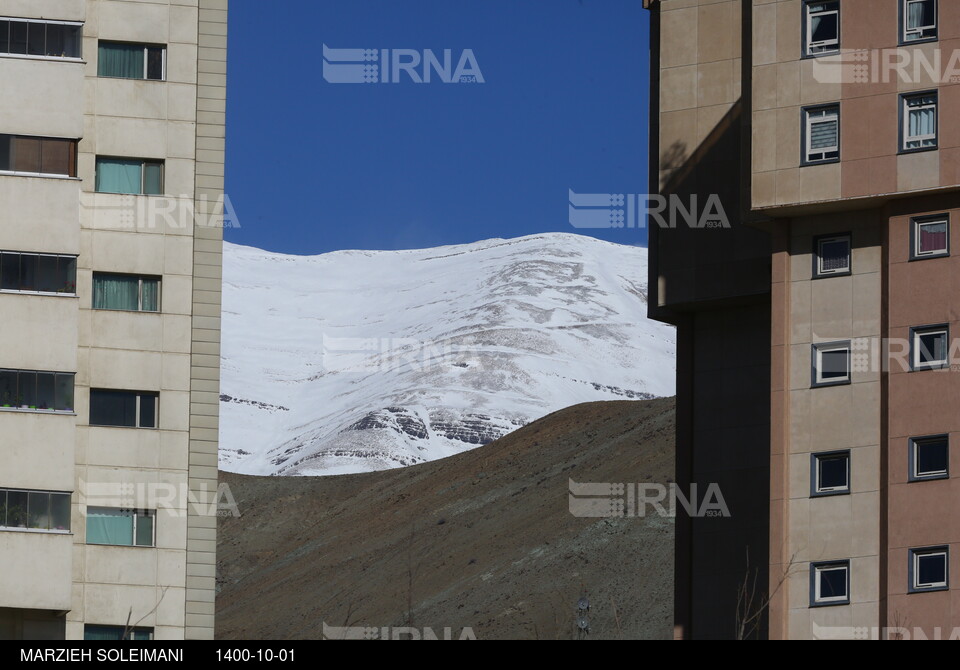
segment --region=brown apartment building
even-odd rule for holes
[[[943,0],[643,0],[651,15],[651,192],[680,197],[720,195],[730,227],[650,228],[650,316],[678,326],[677,482],[719,485],[731,512],[728,518],[677,518],[675,633],[679,638],[947,638],[960,636],[960,339],[960,188],[960,1]]]

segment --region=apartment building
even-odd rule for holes
[[[214,622],[219,362],[227,0],[0,0],[0,279],[0,565],[0,639],[212,639]]]
[[[732,514],[724,519],[677,518],[675,633],[677,638],[907,638],[960,636],[960,371],[957,235],[960,218],[960,3],[942,0],[644,0],[651,13],[651,194],[719,194],[731,224],[726,229],[650,228],[650,316],[679,326],[677,478],[681,484],[718,482]]]

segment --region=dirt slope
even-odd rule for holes
[[[594,519],[573,517],[568,508],[568,482],[670,482],[673,476],[674,399],[587,403],[552,414],[493,443],[461,455],[408,468],[373,473],[319,478],[253,477],[223,473],[243,516],[221,520],[218,551],[217,637],[223,639],[321,639],[324,625],[431,628],[439,637],[448,626],[456,639],[467,626],[478,639],[569,639],[575,635],[575,605],[584,590],[591,600],[591,638],[669,638],[672,606],[673,520],[652,515],[644,518]]]

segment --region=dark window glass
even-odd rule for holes
[[[61,293],[72,294],[76,294],[76,257],[57,257],[57,263],[56,274],[54,284],[57,292]]]
[[[139,426],[142,428],[152,428],[156,427],[156,413],[157,397],[149,394],[144,394],[140,396],[140,421]]]
[[[5,20],[0,20],[0,53],[9,53],[9,28],[10,22]]]
[[[29,519],[28,512],[28,493],[23,491],[8,491],[7,498],[7,526],[15,528],[18,527],[26,528]]]
[[[838,37],[838,15],[834,13],[830,13],[817,16],[811,21],[812,26],[812,42],[821,42],[829,40],[836,40]],[[827,9],[835,9],[832,7],[827,7]]]
[[[917,573],[916,577],[917,585],[939,584],[946,581],[946,556],[941,553],[936,554],[924,555],[917,556]]]
[[[10,53],[27,55],[27,43],[28,23],[21,21],[10,21]]]
[[[70,530],[71,512],[71,496],[67,494],[52,493],[50,497],[51,510],[50,517],[51,521],[50,530],[57,530],[66,531]]]
[[[0,370],[0,406],[11,408],[17,406],[17,372],[12,370]]]
[[[58,259],[54,256],[38,256],[37,265],[37,290],[43,292],[56,292],[62,287],[57,284],[57,271]]]
[[[942,332],[934,333],[919,334],[917,339],[919,348],[918,352],[919,356],[918,360],[922,364],[936,363],[945,360],[946,356],[946,334]]]
[[[71,150],[72,140],[50,138],[42,140],[41,172],[47,174],[54,174],[72,176],[73,172],[71,164]]]
[[[123,391],[102,390],[90,389],[90,425],[136,427],[136,393]]]
[[[821,367],[820,374],[821,378],[825,380],[843,378],[848,375],[847,366],[848,358],[848,354],[847,350],[830,350],[821,353]]]
[[[56,374],[55,401],[55,409],[62,411],[73,411],[74,403],[74,389],[75,375],[66,373]]]
[[[37,409],[46,410],[51,410],[55,409],[55,375],[52,373],[37,373]]]
[[[25,408],[36,409],[37,385],[37,372],[31,372],[21,371],[18,375],[18,391],[20,398],[20,407]]]
[[[849,240],[843,239],[837,240],[827,240],[820,243],[820,272],[842,272],[849,269],[850,245]]]
[[[20,269],[19,290],[28,291],[37,291],[37,280],[36,282],[38,257],[36,255],[20,254]]]
[[[30,23],[28,26],[28,55],[45,55],[45,39],[46,25],[42,23]]]
[[[151,47],[147,49],[147,79],[154,80],[163,80],[163,59],[164,49],[159,47]]]
[[[0,255],[0,289],[7,290],[19,290],[20,286],[20,255],[13,253],[4,253]]]
[[[921,476],[928,474],[940,474],[948,472],[949,451],[947,439],[920,440],[915,443],[915,475]]]
[[[46,28],[46,48],[45,55],[53,57],[79,58],[80,54],[79,46],[80,42],[80,27],[72,25],[49,24]]]
[[[13,169],[13,162],[11,153],[12,145],[12,136],[8,135],[0,135],[0,170],[9,171]]]
[[[847,476],[847,469],[848,455],[838,455],[836,456],[827,456],[818,458],[819,470],[819,487],[822,491],[827,489],[832,490],[842,489],[848,487]]]
[[[49,502],[50,494],[45,492],[28,492],[28,528],[35,529],[48,530],[50,525],[49,512]]]
[[[829,598],[842,598],[847,596],[847,589],[846,576],[847,572],[846,568],[828,568],[826,569],[821,569],[819,574],[820,582],[820,596],[822,599]]]

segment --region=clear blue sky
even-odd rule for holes
[[[568,224],[568,188],[578,193],[642,193],[646,191],[649,20],[640,0],[281,0],[267,3],[244,0],[231,3],[229,20],[227,189],[241,227],[225,231],[229,241],[285,253],[314,254],[341,249],[391,249],[418,248],[551,231],[579,232],[626,244],[646,244],[645,230],[576,230]],[[412,83],[405,74],[400,83],[330,84],[322,77],[322,45],[333,48],[431,50],[440,57],[449,48],[455,63],[464,49],[472,49],[486,83]]]

